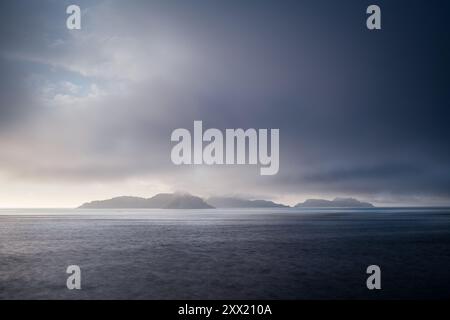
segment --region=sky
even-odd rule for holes
[[[308,198],[348,196],[386,206],[409,205],[450,205],[450,91],[448,87],[450,27],[447,20],[450,5],[444,1],[290,1],[242,0],[126,1],[104,0],[96,1],[19,0],[0,2],[0,207],[75,207],[86,201],[124,195],[149,197],[160,192],[186,191],[199,196],[226,195],[269,199],[293,205]],[[214,166],[175,166],[170,159],[172,131],[178,128],[193,129],[193,120],[202,120],[204,128],[280,128],[280,170],[275,176],[260,176],[259,167],[248,165]],[[373,3],[381,7],[382,30],[371,31],[366,28],[366,8]],[[66,6],[78,4],[82,11],[82,30],[67,30]]]

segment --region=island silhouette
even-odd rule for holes
[[[86,203],[78,207],[81,209],[109,209],[126,208],[130,209],[135,208],[148,208],[171,209],[209,209],[214,207],[205,202],[202,198],[185,193],[160,193],[150,198],[146,198],[126,196],[121,196],[106,200],[99,200]]]
[[[219,196],[211,197],[205,200],[200,197],[185,193],[175,192],[177,193],[161,193],[149,198],[130,196],[121,196],[103,200],[96,200],[82,204],[78,209],[143,209],[147,208],[162,209],[192,209],[237,208],[290,208],[290,206],[267,200],[251,200],[238,197],[223,197]],[[332,200],[318,199],[308,199],[301,203],[296,204],[293,208],[373,208],[373,204],[366,202],[362,202],[354,198],[338,198]]]
[[[333,200],[315,199],[308,199],[302,203],[298,203],[295,207],[300,208],[373,208],[374,206],[373,204],[366,202],[362,202],[354,198],[340,198],[338,197]]]

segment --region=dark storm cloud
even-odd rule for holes
[[[382,9],[382,31],[368,31],[365,27],[365,10],[370,3],[363,1],[332,2],[326,1],[130,1],[81,2],[85,9],[83,30],[78,33],[68,33],[64,28],[64,3],[51,1],[33,2],[31,10],[24,10],[25,2],[19,1],[12,4],[2,4],[2,46],[0,88],[2,98],[0,126],[7,119],[20,123],[25,116],[36,120],[27,133],[8,132],[10,137],[17,137],[16,145],[46,145],[50,159],[43,159],[30,166],[27,159],[3,156],[3,168],[42,179],[87,180],[119,179],[146,174],[160,177],[183,188],[192,185],[194,190],[231,193],[227,188],[235,188],[237,192],[274,195],[294,194],[336,194],[359,195],[369,199],[375,195],[449,197],[450,184],[449,119],[449,28],[445,18],[450,6],[444,2],[396,1],[377,1]],[[193,167],[174,168],[169,159],[171,130],[181,127],[191,129],[194,120],[203,120],[204,127],[229,128],[280,128],[281,138],[280,173],[273,177],[261,177],[248,168],[207,168],[209,173],[222,185],[210,187],[211,179],[199,180],[191,176]],[[31,104],[27,97],[42,91],[46,94]],[[35,85],[36,79],[43,79],[44,89]],[[51,120],[52,128],[41,129]]]
[[[0,122],[1,126],[5,126],[9,123],[15,121],[17,116],[21,115],[26,112],[26,110],[30,104],[31,99],[27,98],[27,87],[23,84],[25,71],[17,67],[0,60],[0,68],[2,72],[0,79],[0,94],[1,98],[0,111]]]
[[[0,130],[13,126],[18,122],[26,120],[30,116],[42,111],[39,104],[33,97],[34,89],[30,75],[42,71],[42,66],[37,65],[31,61],[19,61],[16,57],[31,56],[37,52],[47,52],[53,50],[52,46],[55,42],[65,38],[67,34],[62,27],[65,23],[65,9],[69,1],[1,1],[0,6],[0,37],[1,41],[0,52],[0,95],[1,99],[0,110]]]

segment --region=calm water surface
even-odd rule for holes
[[[405,208],[401,209],[358,209],[336,210],[286,209],[202,210],[107,210],[29,209],[0,210],[0,299],[264,299],[359,299],[450,298],[450,209]],[[382,291],[369,291],[366,287],[366,267],[372,264],[378,264],[382,270]],[[66,287],[66,267],[74,264],[80,266],[82,271],[82,290],[69,291]]]

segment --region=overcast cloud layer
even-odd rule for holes
[[[446,17],[450,8],[442,1],[376,1],[382,8],[382,31],[372,32],[365,29],[365,1],[139,1],[19,1],[1,1],[0,96],[0,207],[51,206],[75,206],[85,201],[121,195],[151,196],[158,192],[182,190],[203,196],[223,194],[268,198],[293,204],[309,197],[353,196],[380,204],[442,205],[450,203],[449,56],[450,28]],[[202,120],[205,128],[280,128],[280,172],[274,176],[260,176],[256,166],[174,166],[170,160],[170,133],[180,126],[192,130],[193,120]],[[65,7],[74,2],[82,7],[82,31],[65,29]]]

